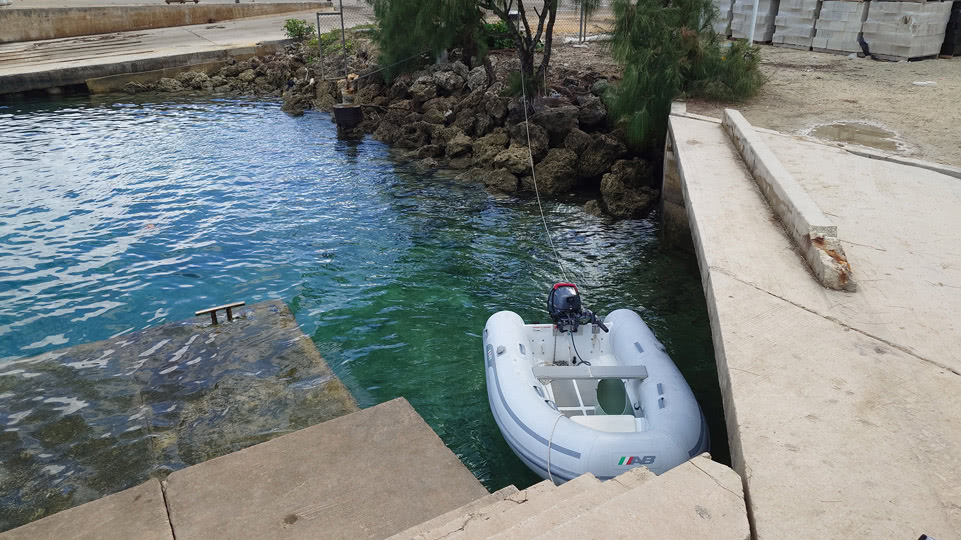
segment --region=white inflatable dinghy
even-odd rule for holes
[[[548,304],[554,324],[526,324],[518,314],[504,310],[489,317],[483,335],[487,389],[492,413],[507,443],[523,462],[542,477],[560,483],[589,472],[603,481],[642,465],[658,475],[709,449],[709,434],[703,415],[692,391],[660,343],[637,313],[623,308],[612,312],[602,321],[581,306],[576,285],[563,283],[553,287]]]

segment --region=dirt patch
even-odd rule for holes
[[[901,143],[893,153],[961,167],[961,154],[957,153],[959,128],[961,120],[961,58],[929,60],[917,62],[888,62],[765,46],[762,50],[762,71],[770,78],[759,95],[745,103],[735,105],[753,125],[796,134],[808,134],[819,126],[840,122],[868,124],[893,132]],[[729,105],[694,101],[688,103],[688,111],[720,118],[724,107]],[[934,81],[935,86],[917,86],[914,82]]]

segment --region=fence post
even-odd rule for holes
[[[586,37],[585,14],[585,5],[582,1],[580,4],[579,25],[578,42],[583,43]]]
[[[348,57],[346,43],[346,33],[344,20],[343,5],[343,0],[339,0],[339,7],[342,31],[342,46],[344,58],[344,73],[345,81],[349,73],[348,70]]]
[[[318,40],[318,44],[320,64],[320,76],[321,81],[326,80],[324,69],[324,60],[321,28],[320,19],[320,12],[316,12],[316,28]]]

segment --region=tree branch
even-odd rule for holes
[[[525,45],[529,47],[533,48],[532,34],[531,30],[526,13],[526,10],[523,5],[523,0],[517,0],[518,4],[518,9],[519,15],[523,22],[526,34],[527,43]]]

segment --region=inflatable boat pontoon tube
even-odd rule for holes
[[[525,325],[520,316],[510,311],[497,312],[488,319],[483,335],[487,388],[492,413],[507,443],[524,463],[543,478],[563,483],[589,471],[601,480],[611,478],[640,465],[658,475],[709,449],[709,434],[703,415],[689,386],[651,330],[634,311],[623,309],[612,312],[603,321],[610,333],[601,333],[597,324],[582,325],[574,332],[561,332],[552,324]]]

